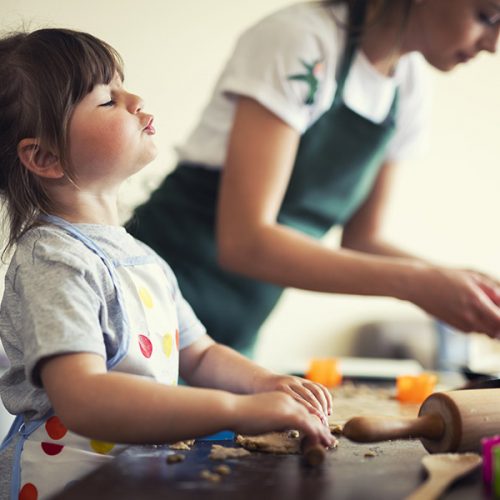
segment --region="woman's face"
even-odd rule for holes
[[[443,71],[448,71],[454,68],[457,64],[466,62],[473,58],[481,51],[495,52],[499,34],[500,24],[500,0],[413,0],[414,4],[410,20],[410,24],[413,41],[412,45],[420,52],[432,66]]]

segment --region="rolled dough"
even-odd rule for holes
[[[236,442],[246,449],[251,451],[255,451],[276,454],[301,454],[301,436],[297,431],[291,430],[293,431],[281,432],[275,432],[254,436],[246,436],[238,435],[236,438]],[[338,442],[336,439],[332,448],[337,448]]]
[[[250,452],[243,448],[227,447],[219,445],[214,444],[211,448],[211,452],[210,452],[209,457],[213,460],[223,460],[231,458],[238,458],[250,455]]]

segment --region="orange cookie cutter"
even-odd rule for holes
[[[333,387],[339,385],[342,381],[342,376],[338,360],[335,358],[315,358],[310,361],[309,369],[306,374],[307,379],[321,384],[327,387]]]
[[[423,373],[418,375],[404,375],[398,376],[396,382],[397,398],[400,402],[413,403],[422,403],[428,396],[434,392],[437,380],[437,375],[430,373]]]

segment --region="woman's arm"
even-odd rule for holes
[[[376,246],[373,238],[366,250],[331,249],[302,233],[278,223],[277,217],[290,177],[300,137],[298,133],[254,100],[240,97],[230,138],[227,160],[222,178],[218,209],[217,236],[220,264],[228,269],[258,279],[286,286],[325,292],[365,295],[388,296],[412,302],[429,313],[464,331],[481,331],[493,337],[500,333],[500,288],[498,282],[481,274],[438,267],[387,247]],[[375,188],[379,190],[357,216],[358,221],[351,221],[344,244],[360,247],[362,229],[369,229],[372,235],[376,233],[377,216],[368,217],[371,202],[378,211],[377,204],[385,195],[386,184],[382,178]],[[382,175],[389,175],[385,168]]]
[[[334,250],[326,247],[320,242],[292,228],[279,224],[277,217],[290,177],[300,137],[298,133],[254,100],[241,98],[238,105],[220,190],[217,225],[217,235],[219,258],[222,265],[230,270],[284,286],[289,286],[317,291],[355,294],[403,296],[410,274],[407,263],[384,259],[347,250]]]
[[[148,378],[113,371],[107,372],[104,360],[96,354],[78,353],[52,357],[45,361],[41,368],[42,382],[56,414],[71,431],[90,438],[121,443],[162,443],[209,434],[225,429],[246,433],[260,433],[274,430],[295,429],[301,430],[314,442],[331,445],[331,438],[328,428],[291,397],[282,392],[270,392],[253,395],[236,395],[224,391],[164,385]]]
[[[408,286],[408,298],[429,313],[446,321],[464,331],[482,331],[493,337],[500,336],[500,328],[498,318],[500,299],[500,288],[497,280],[476,271],[448,268],[434,265],[416,256],[389,244],[382,237],[382,226],[393,176],[397,166],[391,163],[385,163],[382,168],[370,195],[343,229],[342,246],[351,250],[389,257],[405,258],[409,261],[420,262],[427,271],[427,285],[420,283],[417,278]]]
[[[372,190],[369,196],[357,211],[345,225],[343,229],[342,236],[341,246],[347,249],[377,255],[391,257],[399,257],[423,261],[423,260],[410,253],[392,245],[383,239],[382,234],[382,228],[386,213],[388,201],[392,186],[394,174],[398,166],[393,163],[387,162],[382,166]]]

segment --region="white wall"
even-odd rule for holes
[[[175,163],[173,147],[181,141],[194,124],[209,95],[216,77],[240,30],[268,12],[293,2],[288,0],[144,0],[140,3],[129,0],[74,0],[67,2],[56,0],[0,0],[0,29],[4,31],[26,25],[31,28],[53,25],[88,31],[109,42],[119,50],[126,63],[126,86],[144,97],[147,109],[156,115],[157,137],[160,153],[156,161],[126,185],[124,195],[127,208],[139,202]],[[426,158],[402,167],[387,224],[387,233],[398,243],[425,257],[459,266],[471,266],[500,275],[500,232],[498,228],[498,190],[500,183],[499,141],[500,127],[500,66],[498,57],[484,56],[451,74],[435,76],[435,105],[433,119],[433,144]],[[263,329],[258,348],[258,359],[271,366],[286,353],[290,361],[303,360],[313,355],[348,353],[351,332],[358,324],[375,319],[424,317],[415,307],[388,299],[322,296],[310,293],[290,291]],[[339,238],[333,233],[332,244]]]

